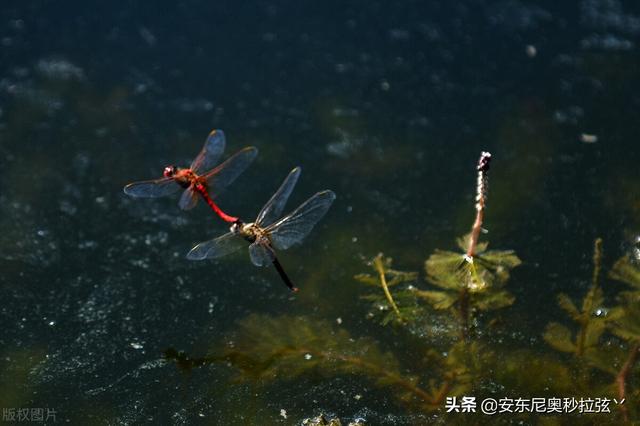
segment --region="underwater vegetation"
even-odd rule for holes
[[[252,389],[265,388],[276,382],[349,376],[356,376],[384,393],[392,403],[402,406],[409,412],[427,416],[431,422],[463,424],[527,421],[539,415],[541,424],[617,424],[639,420],[636,406],[640,395],[637,360],[640,342],[640,266],[629,255],[619,259],[608,271],[603,262],[603,242],[599,237],[594,242],[592,282],[579,305],[564,293],[557,294],[557,304],[567,315],[567,322],[549,322],[542,337],[548,345],[527,345],[508,337],[519,327],[501,312],[518,301],[507,288],[512,270],[522,263],[513,250],[490,249],[488,241],[481,241],[483,219],[485,214],[490,153],[482,153],[477,168],[476,216],[470,233],[456,240],[458,251],[437,249],[425,259],[423,273],[394,269],[392,258],[380,253],[364,263],[368,270],[354,276],[355,281],[362,285],[361,299],[371,306],[369,318],[393,334],[402,344],[387,346],[372,337],[352,335],[344,326],[316,318],[311,314],[303,316],[252,314],[241,320],[225,342],[217,344],[205,358],[194,358],[171,349],[165,356],[185,371],[212,364],[226,364],[234,372],[233,383],[251,383]],[[628,288],[607,299],[601,283],[623,282]],[[496,400],[495,417],[482,413],[479,401]],[[341,424],[338,418],[328,420],[321,414],[316,418],[305,419],[303,424]]]

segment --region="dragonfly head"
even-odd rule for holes
[[[174,176],[175,175],[177,171],[177,167],[172,165],[173,166],[169,166],[165,167],[163,173],[164,177],[170,178]]]

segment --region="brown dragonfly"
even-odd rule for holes
[[[252,263],[257,266],[265,266],[272,262],[285,284],[293,291],[298,291],[285,272],[276,255],[276,250],[285,250],[293,245],[298,244],[308,235],[315,225],[326,213],[335,199],[334,191],[326,190],[316,193],[292,212],[278,220],[299,177],[301,169],[297,167],[292,170],[276,192],[260,211],[255,221],[250,223],[245,223],[239,220],[232,225],[229,232],[217,238],[198,244],[187,254],[187,258],[193,260],[201,260],[209,258],[217,258],[236,251],[250,242],[249,252]]]
[[[196,205],[198,196],[202,196],[213,211],[222,219],[230,223],[236,222],[238,218],[228,215],[220,209],[213,200],[244,171],[257,156],[258,150],[254,147],[247,147],[236,153],[221,164],[216,166],[224,151],[226,143],[223,130],[213,130],[207,138],[201,151],[188,168],[180,168],[173,165],[165,167],[163,174],[163,178],[132,183],[125,186],[124,191],[127,195],[140,198],[152,198],[165,196],[173,194],[183,188],[183,192],[178,205],[184,210],[189,210]]]

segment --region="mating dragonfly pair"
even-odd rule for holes
[[[216,166],[225,149],[226,142],[223,131],[214,130],[209,135],[200,153],[188,168],[179,168],[172,165],[164,169],[163,178],[132,183],[124,187],[124,192],[132,197],[149,198],[171,195],[183,188],[183,192],[179,202],[180,209],[188,210],[194,207],[200,195],[213,211],[224,221],[231,224],[230,231],[222,236],[196,245],[187,255],[187,259],[198,260],[217,258],[236,251],[249,242],[249,252],[252,263],[257,266],[265,266],[272,263],[287,286],[294,291],[298,291],[283,269],[276,255],[276,250],[284,250],[301,242],[328,210],[335,198],[335,194],[329,190],[318,192],[286,216],[280,218],[286,203],[300,175],[301,170],[298,166],[290,172],[279,188],[260,211],[254,222],[246,223],[237,217],[226,214],[213,200],[244,171],[257,156],[258,150],[254,147],[247,147],[241,150],[222,163]]]

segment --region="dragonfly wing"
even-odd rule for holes
[[[251,163],[257,155],[258,151],[256,147],[246,147],[239,151],[215,168],[204,175],[211,197],[214,198],[218,195],[238,177]]]
[[[252,263],[256,266],[266,266],[273,262],[275,256],[273,251],[269,245],[268,241],[261,241],[263,242],[256,241],[249,246],[249,252]]]
[[[301,172],[301,168],[296,166],[289,174],[275,193],[260,211],[255,222],[258,225],[262,227],[266,227],[276,221],[276,220],[281,214],[292,191],[296,184]]]
[[[271,242],[276,249],[284,250],[295,244],[299,244],[313,228],[318,221],[324,216],[335,199],[335,193],[329,190],[325,190],[317,193],[307,200],[294,211],[274,224],[267,228]]]
[[[178,191],[181,187],[171,178],[161,178],[161,179],[142,181],[131,183],[124,187],[124,193],[132,197],[145,198],[151,198],[160,197],[172,194]]]
[[[192,209],[196,205],[198,198],[198,194],[193,188],[193,186],[191,186],[185,190],[182,195],[179,201],[179,207],[183,210],[188,210]]]
[[[216,165],[223,153],[226,145],[226,142],[224,132],[220,130],[213,130],[208,136],[202,149],[196,158],[195,158],[190,167],[196,174],[200,174],[212,168]]]
[[[229,232],[219,237],[199,244],[192,248],[186,256],[188,260],[203,260],[209,258],[218,258],[236,251],[245,245],[244,240],[236,234]]]

